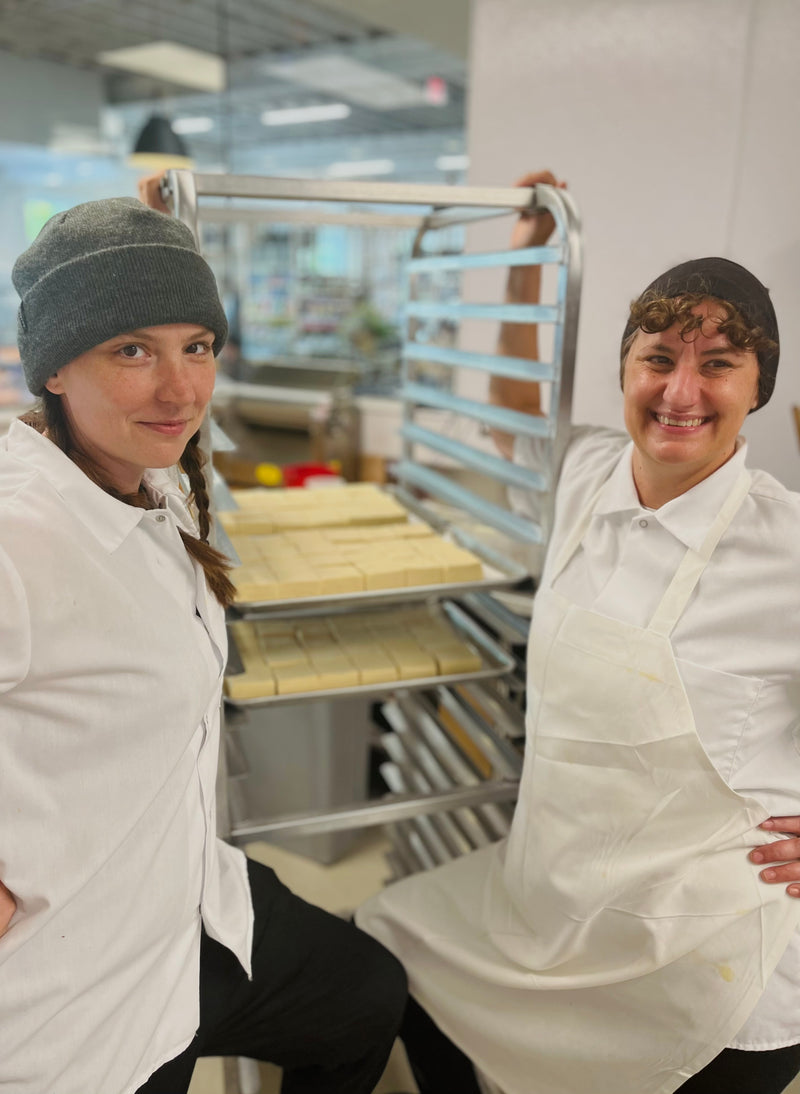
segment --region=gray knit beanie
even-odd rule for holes
[[[142,328],[175,323],[196,323],[209,329],[215,336],[213,348],[216,356],[226,341],[228,326],[211,269],[197,251],[192,232],[179,220],[151,209],[132,197],[87,202],[53,216],[14,265],[11,278],[21,298],[18,316],[18,346],[27,385],[38,396],[50,376],[79,355],[117,335]]]

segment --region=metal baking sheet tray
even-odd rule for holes
[[[458,637],[470,643],[481,657],[482,667],[472,672],[384,682],[373,684],[239,700],[224,696],[226,706],[237,709],[259,708],[293,703],[354,697],[384,696],[402,690],[430,689],[440,685],[461,683],[491,678],[510,673],[514,667],[514,659],[499,646],[464,612],[455,604],[444,600],[440,606]],[[229,628],[229,660],[225,675],[232,675],[243,670],[233,635]]]
[[[412,520],[430,524],[434,531],[475,554],[482,562],[484,578],[466,582],[432,584],[287,599],[275,599],[238,603],[231,606],[231,613],[244,620],[255,617],[304,614],[317,614],[429,599],[453,598],[468,592],[496,590],[515,586],[528,577],[528,572],[524,567],[501,555],[462,530],[439,527],[411,512]]]

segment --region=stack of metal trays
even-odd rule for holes
[[[388,759],[380,768],[385,782],[393,793],[429,795],[467,787],[490,792],[499,785],[512,789],[518,784],[522,763],[521,754],[509,738],[520,730],[514,719],[496,718],[496,704],[480,684],[472,683],[468,695],[444,686],[425,694],[402,693],[382,707],[383,716],[392,730],[383,735],[382,743]],[[395,878],[437,866],[508,835],[513,809],[513,792],[505,802],[493,801],[390,823],[387,827],[392,846],[390,861]]]

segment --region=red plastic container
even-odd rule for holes
[[[308,478],[324,476],[338,477],[338,470],[333,468],[329,465],[314,463],[286,465],[282,468],[283,474],[283,486],[288,487],[296,487],[303,486]]]

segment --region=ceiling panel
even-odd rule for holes
[[[20,56],[56,61],[102,73],[106,96],[113,118],[103,135],[117,153],[128,146],[154,108],[171,117],[211,117],[209,132],[184,137],[197,161],[231,162],[231,150],[271,149],[280,145],[346,140],[355,159],[361,158],[358,139],[387,139],[397,133],[457,132],[463,128],[467,62],[417,36],[400,35],[354,13],[309,0],[0,0],[0,49]],[[168,72],[160,80],[103,66],[97,58],[103,51],[141,45],[164,40],[222,56],[227,62],[228,89],[221,93],[199,93],[170,81]],[[376,86],[373,102],[378,102],[378,78],[391,75],[416,90],[406,98],[410,105],[371,109],[369,92],[351,100],[335,89],[280,76],[275,63],[301,59],[312,71],[317,58],[321,68],[337,61],[366,66],[375,72]],[[339,121],[269,127],[260,121],[264,110],[325,104],[333,101],[347,101],[351,114]],[[439,106],[428,103],[420,93],[431,75],[447,82],[448,100]]]
[[[167,40],[221,54],[233,60],[275,50],[303,49],[327,42],[354,41],[381,33],[381,29],[356,16],[339,13],[304,0],[171,0],[167,3],[149,0],[0,0],[0,47],[21,56],[33,56],[91,68],[100,67],[95,59],[101,51],[159,40]]]

